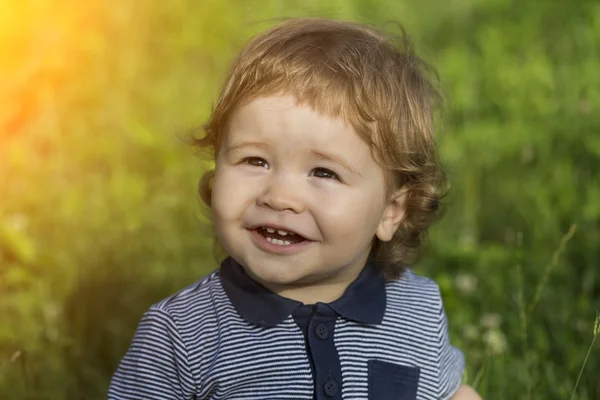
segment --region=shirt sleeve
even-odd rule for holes
[[[195,395],[195,382],[189,365],[187,351],[176,324],[172,317],[165,311],[155,308],[151,308],[143,316],[128,350],[112,378],[108,394],[108,400],[149,400],[153,399],[170,400],[184,400],[193,399]]]
[[[458,390],[462,383],[462,377],[465,366],[465,361],[463,353],[457,348],[450,345],[447,320],[443,305],[440,308],[439,324],[440,334],[440,338],[438,358],[439,368],[439,377],[440,399],[445,400],[450,399]]]

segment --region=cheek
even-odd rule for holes
[[[240,173],[236,169],[226,165],[222,167],[217,166],[213,183],[211,205],[213,216],[213,221],[215,222],[239,219],[247,208],[253,202],[257,195],[256,191],[259,187],[254,180],[250,179],[245,175]]]
[[[370,196],[361,190],[357,190],[331,197],[330,201],[321,203],[317,208],[317,220],[325,232],[329,232],[342,240],[357,240],[358,237],[370,237],[374,234],[381,219],[383,211],[381,200],[376,198],[376,196]]]
[[[240,195],[241,187],[240,182],[236,182],[235,176],[221,169],[217,168],[214,179],[212,191],[211,206],[213,215],[213,219],[215,223],[234,218],[235,214],[239,212],[242,199]]]

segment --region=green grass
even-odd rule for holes
[[[402,1],[260,1],[256,0],[90,1],[76,5],[66,1],[17,0],[0,5],[0,329],[0,399],[105,399],[109,379],[126,349],[140,317],[146,307],[199,278],[215,267],[210,229],[196,195],[197,182],[207,164],[177,140],[178,135],[200,125],[207,115],[226,66],[247,37],[273,24],[274,19],[291,16],[329,16],[379,24],[399,20],[413,37],[421,54],[439,69],[447,104],[439,129],[442,154],[452,183],[447,215],[432,231],[429,253],[415,269],[438,280],[444,296],[453,342],[465,352],[468,366],[465,378],[488,399],[600,399],[598,344],[600,299],[600,133],[600,5],[594,1],[565,2],[500,0]]]

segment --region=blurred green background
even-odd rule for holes
[[[437,280],[442,288],[454,343],[464,350],[469,364],[466,379],[488,399],[571,399],[600,400],[600,345],[590,346],[599,329],[593,322],[600,307],[600,7],[599,1],[501,0],[340,0],[336,1],[264,0],[92,0],[77,3],[65,0],[1,0],[0,5],[0,399],[103,399],[111,376],[129,344],[141,314],[153,303],[215,269],[210,228],[196,193],[198,179],[208,164],[177,139],[178,135],[201,125],[208,114],[226,67],[245,40],[275,23],[276,18],[296,16],[328,16],[381,25],[389,21],[401,22],[416,43],[418,52],[438,68],[448,104],[439,129],[443,155],[452,184],[447,217],[432,230],[431,250],[416,270]]]

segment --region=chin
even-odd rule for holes
[[[298,268],[285,262],[278,262],[274,260],[261,260],[257,262],[253,262],[252,260],[243,260],[241,263],[249,276],[256,278],[262,283],[276,285],[289,285],[297,283],[305,278],[306,275],[301,272]]]
[[[263,265],[258,268],[249,267],[250,272],[261,281],[268,284],[283,285],[289,285],[297,282],[303,278],[303,276],[299,275],[297,271],[285,271],[280,267],[270,268],[267,266]]]

